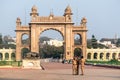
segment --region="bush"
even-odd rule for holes
[[[112,60],[108,61],[108,64],[111,64],[120,65],[120,61],[119,61],[116,59],[110,59]]]
[[[22,62],[20,61],[0,61],[0,66],[21,66],[22,64]]]
[[[120,65],[120,61],[116,60],[117,59],[113,59],[109,61],[86,61],[86,63],[95,64],[93,63],[98,64],[105,64],[116,65]]]

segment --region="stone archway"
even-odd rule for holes
[[[63,43],[64,39],[63,34],[59,31],[55,29],[51,28],[47,29],[46,29],[40,33],[39,40],[39,49],[40,53],[39,51],[40,55],[40,58],[53,58],[56,59],[54,58],[61,59],[59,58],[63,59],[64,48]],[[54,35],[55,34],[57,35]]]
[[[36,5],[35,7],[34,5],[31,10],[30,17],[31,15],[31,21],[28,26],[23,26],[22,27],[20,18],[17,18],[16,25],[16,44],[17,42],[16,47],[16,60],[18,61],[22,60],[21,56],[20,52],[21,54],[21,49],[25,47],[26,48],[30,49],[31,52],[37,52],[38,54],[39,50],[39,36],[40,36],[39,34],[44,31],[50,29],[54,29],[60,32],[64,38],[64,58],[68,60],[73,58],[74,54],[73,56],[74,48],[76,47],[80,47],[83,53],[83,55],[86,59],[86,45],[87,47],[86,41],[87,43],[86,38],[86,34],[87,30],[86,25],[87,21],[86,18],[82,18],[81,22],[79,26],[74,26],[74,23],[72,21],[72,11],[70,7],[71,6],[67,6],[67,8],[66,8],[63,16],[54,16],[53,12],[52,14],[51,12],[49,16],[39,16],[37,9]],[[20,42],[21,38],[21,37],[23,34],[27,34],[29,35],[30,43],[31,44],[25,45],[24,45]],[[74,34],[79,34],[82,40],[80,45],[74,45]]]
[[[75,48],[74,51],[74,57],[77,57],[82,58],[80,57],[84,54],[82,54],[82,50],[79,48]]]

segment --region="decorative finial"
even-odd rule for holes
[[[16,24],[18,26],[22,25],[21,24],[21,21],[19,17],[17,17]]]
[[[50,12],[50,17],[54,17],[53,10],[53,8]]]
[[[36,17],[34,16],[38,16],[37,7],[35,5],[31,8],[31,12],[30,15]]]
[[[81,25],[84,26],[86,25],[87,21],[87,20],[84,16],[81,21]]]
[[[34,5],[31,10],[32,10],[33,13],[36,13],[37,11],[37,7]]]

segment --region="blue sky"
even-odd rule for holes
[[[29,13],[31,12],[31,9],[33,5],[36,5],[38,7],[38,11],[40,16],[49,16],[51,10],[53,10],[54,15],[61,16],[64,14],[64,9],[69,5],[70,5],[73,13],[73,21],[75,24],[79,24],[82,17],[86,17],[87,19],[87,26],[88,30],[87,34],[87,38],[91,38],[92,34],[94,34],[95,35],[97,39],[106,38],[114,38],[114,37],[116,33],[119,38],[120,36],[120,0],[0,0],[0,33],[2,33],[2,35],[10,35],[14,37],[16,34],[14,30],[16,29],[16,18],[19,17],[21,18],[22,24],[23,25],[29,23],[30,19]],[[57,37],[59,35],[56,35],[56,39]]]

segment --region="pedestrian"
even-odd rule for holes
[[[78,75],[79,73],[79,61],[77,57],[74,57],[72,61],[72,65],[73,75]]]
[[[82,55],[80,60],[81,70],[81,75],[84,75],[84,70],[85,60],[83,56]]]

